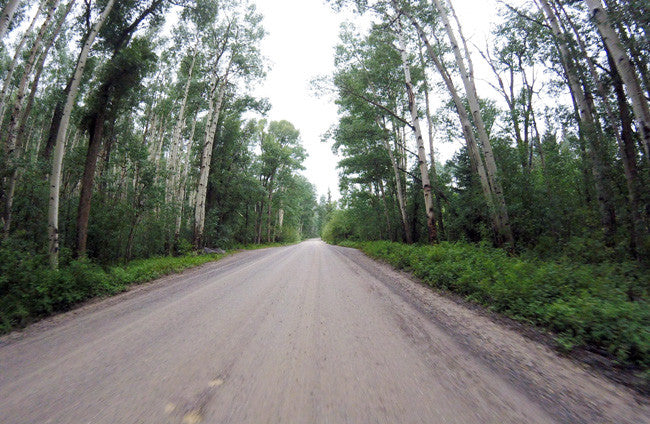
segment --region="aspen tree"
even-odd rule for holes
[[[494,199],[494,203],[499,217],[500,227],[500,236],[511,245],[514,241],[510,225],[507,207],[502,187],[498,179],[498,173],[494,156],[481,111],[474,79],[472,61],[468,51],[465,46],[465,59],[461,53],[460,48],[449,19],[445,5],[439,0],[432,0],[438,12],[448,36],[469,104],[474,124],[476,128],[483,153],[486,172]],[[458,31],[462,38],[462,30],[459,26]]]
[[[17,150],[22,148],[18,143],[18,133],[26,92],[27,84],[37,57],[41,49],[41,45],[46,32],[50,28],[48,27],[58,5],[58,0],[53,0],[48,2],[49,6],[46,16],[34,41],[20,80],[9,121],[7,131],[8,138],[6,142],[7,165],[10,175],[5,186],[4,227],[4,237],[8,237],[11,225],[13,202],[18,171],[16,160],[19,153]]]
[[[20,2],[19,0],[8,0],[1,12],[0,17],[0,41],[3,37],[8,27],[11,22],[15,12]]]
[[[98,33],[113,7],[115,0],[108,0],[107,4],[93,25],[85,40],[78,57],[75,69],[70,82],[70,89],[68,92],[60,123],[58,128],[52,161],[52,169],[50,175],[50,187],[48,215],[49,254],[51,268],[58,269],[59,238],[58,225],[58,215],[62,165],[65,149],[65,139],[72,111],[77,95],[82,77],[90,50]]]
[[[398,22],[399,32],[397,33],[404,74],[409,106],[413,128],[415,132],[418,152],[418,163],[423,187],[429,239],[430,242],[435,243],[438,241],[434,204],[432,191],[427,164],[426,151],[420,125],[418,111],[412,83],[408,59],[401,21]]]
[[[603,41],[609,52],[614,59],[614,63],[630,99],[639,130],[640,136],[645,153],[646,161],[650,162],[650,108],[648,101],[645,97],[633,65],[619,37],[610,24],[608,16],[602,5],[601,0],[585,0],[591,12],[591,18],[597,27]]]
[[[602,131],[595,115],[595,108],[588,98],[580,80],[573,57],[565,40],[565,34],[561,28],[558,20],[548,0],[537,0],[551,28],[553,35],[555,36],[572,97],[577,107],[580,129],[583,135],[589,138],[592,144],[589,152],[592,162],[592,170],[598,195],[598,199],[601,217],[601,222],[607,233],[610,240],[615,231],[616,221],[616,216],[612,201],[612,195],[605,179],[604,166],[598,150],[602,144]]]
[[[2,90],[0,93],[0,121],[4,118],[12,83],[14,73],[19,62],[22,53],[23,53],[22,49],[32,33],[35,25],[41,13],[47,2],[46,1],[42,1],[30,23],[29,27],[25,30],[16,47],[12,61],[4,77]]]

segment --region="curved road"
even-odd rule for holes
[[[626,389],[601,378],[536,343],[370,259],[355,250],[329,246],[315,239],[293,246],[238,253],[219,261],[136,288],[129,292],[44,321],[0,339],[0,423],[443,423],[650,423],[648,403]]]

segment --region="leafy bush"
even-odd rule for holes
[[[0,333],[4,333],[55,312],[68,310],[76,304],[93,297],[111,295],[126,290],[129,285],[152,280],[171,273],[219,259],[225,255],[190,255],[178,257],[159,257],[133,261],[123,266],[115,266],[106,270],[86,259],[74,261],[58,270],[50,270],[45,255],[31,255],[19,246],[4,243],[0,248]]]
[[[342,245],[359,248],[371,256],[383,260],[396,267],[410,271],[416,276],[434,287],[449,290],[515,319],[538,325],[558,333],[558,342],[564,349],[584,345],[607,351],[624,364],[634,364],[647,370],[650,366],[650,307],[648,300],[650,275],[633,264],[625,263],[578,264],[569,262],[545,262],[508,256],[504,250],[461,243],[443,243],[433,246],[419,246],[380,241],[376,242],[347,242]]]
[[[321,237],[328,243],[339,243],[350,238],[354,233],[352,220],[350,219],[348,211],[344,210],[337,210],[332,213],[331,219],[324,226]]]

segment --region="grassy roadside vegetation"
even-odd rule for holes
[[[146,282],[193,267],[217,260],[239,249],[249,250],[284,245],[288,243],[272,243],[259,245],[240,245],[228,250],[225,254],[200,254],[190,253],[180,256],[165,256],[134,260],[125,264],[103,267],[86,259],[72,261],[66,266],[55,271],[48,268],[46,255],[29,255],[14,249],[5,248],[0,250],[0,334],[22,327],[41,318],[70,309],[81,302],[92,298],[109,296],[125,291],[132,285]]]
[[[558,261],[551,262],[513,257],[500,249],[464,243],[441,243],[435,246],[411,245],[386,241],[358,242],[345,241],[338,244],[360,249],[371,257],[385,261],[397,268],[409,271],[431,286],[456,293],[514,319],[540,326],[556,333],[559,346],[567,351],[576,346],[584,346],[609,353],[622,365],[637,368],[646,381],[650,378],[650,317],[649,290],[650,274],[630,264],[580,264]]]

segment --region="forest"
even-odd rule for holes
[[[333,74],[313,79],[317,94],[331,97],[338,107],[339,121],[322,137],[339,157],[340,198],[320,197],[302,172],[307,154],[298,129],[287,120],[269,121],[270,99],[255,97],[253,88],[264,79],[270,65],[260,46],[266,34],[262,17],[251,0],[3,0],[1,4],[0,183],[2,238],[0,245],[0,331],[6,331],[94,296],[117,293],[129,285],[220,257],[201,254],[255,244],[289,243],[320,236],[327,242],[357,247],[440,288],[449,289],[522,321],[537,323],[561,334],[564,347],[587,343],[627,363],[648,367],[650,352],[648,293],[650,277],[650,69],[650,7],[645,0],[498,0],[499,18],[487,40],[469,39],[454,0],[327,0],[329,7],[353,17],[341,27]],[[449,159],[441,160],[439,152],[454,142],[462,147]]]
[[[0,328],[7,329],[32,317],[63,309],[87,297],[121,289],[124,283],[142,280],[142,275],[125,276],[109,268],[152,257],[181,256],[204,249],[228,249],[240,245],[297,241],[317,234],[315,223],[316,191],[300,172],[307,154],[297,129],[289,121],[269,121],[264,117],[270,106],[267,99],[253,97],[252,88],[264,78],[268,65],[259,45],[265,36],[261,15],[250,1],[168,0],[99,0],[95,1],[11,0],[2,1],[0,68],[2,72],[0,103],[2,238],[0,249]]]
[[[497,2],[500,17],[487,40],[467,37],[467,27],[456,7],[468,15],[466,2],[447,0],[339,0],[330,2],[336,9],[353,9],[361,22],[344,25],[336,52],[334,76],[316,81],[320,89],[335,98],[341,119],[326,135],[339,157],[341,199],[337,208],[329,212],[321,235],[326,241],[356,248],[407,271],[434,287],[449,291],[515,319],[551,330],[564,351],[583,345],[627,363],[640,364],[647,371],[650,359],[648,291],[650,287],[650,189],[650,105],[650,7],[648,1],[622,0],[546,0]],[[442,161],[438,153],[451,143],[462,146],[451,159]]]
[[[649,213],[648,162],[650,75],[648,71],[650,9],[645,1],[589,1],[559,1],[499,2],[503,21],[493,28],[491,41],[481,46],[465,39],[462,24],[450,1],[338,1],[339,7],[350,6],[373,21],[367,32],[351,24],[343,29],[336,56],[336,72],[326,88],[334,93],[342,118],[328,136],[342,159],[339,164],[344,208],[330,228],[332,237],[352,236],[362,240],[382,239],[424,243],[446,241],[486,242],[518,253],[532,248],[537,254],[553,256],[570,250],[613,260],[636,260],[647,263],[650,245],[648,234]],[[436,146],[456,141],[463,146],[450,161],[439,163]]]

